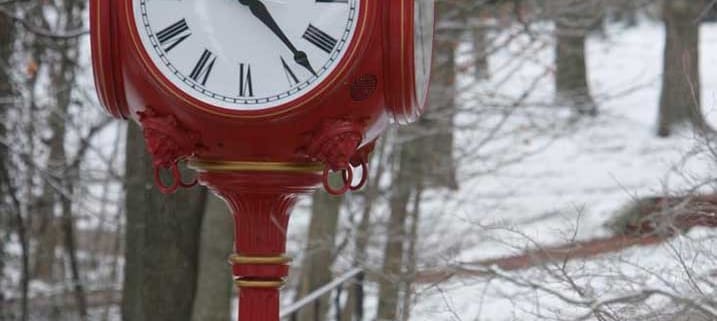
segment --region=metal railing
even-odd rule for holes
[[[355,268],[345,273],[341,276],[337,278],[294,303],[281,309],[280,318],[283,319],[289,317],[296,312],[307,306],[325,295],[336,289],[363,272],[363,268]]]

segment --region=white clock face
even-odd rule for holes
[[[177,87],[194,98],[213,106],[236,111],[259,111],[282,105],[305,95],[329,77],[345,55],[357,27],[360,0],[132,0],[136,27],[146,51],[157,68]]]
[[[418,96],[418,103],[424,107],[430,81],[433,47],[434,25],[434,0],[415,0],[414,18],[415,26],[414,34],[415,66],[415,80],[416,92]]]

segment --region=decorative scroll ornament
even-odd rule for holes
[[[323,184],[328,193],[335,195],[341,195],[351,190],[358,190],[364,185],[368,177],[368,158],[367,154],[359,153],[359,146],[363,138],[364,126],[357,121],[339,120],[330,120],[323,123],[319,132],[312,140],[313,142],[308,149],[309,155],[316,160],[326,164],[323,174]],[[341,171],[343,180],[343,187],[336,189],[329,184],[329,177],[330,171],[336,172]],[[360,166],[362,169],[362,175],[361,182],[357,185],[352,185],[354,177],[354,170],[353,166]]]
[[[185,129],[177,120],[174,116],[160,116],[153,110],[148,108],[143,111],[138,113],[138,119],[142,126],[147,148],[153,159],[154,173],[154,177],[157,185],[162,193],[169,194],[176,192],[180,188],[190,188],[198,184],[196,179],[189,183],[183,182],[179,168],[179,162],[193,156],[196,151],[201,149],[200,137],[198,134]],[[160,174],[161,170],[168,170],[171,174],[173,179],[169,185],[165,185],[161,179]]]

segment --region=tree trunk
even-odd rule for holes
[[[419,169],[425,174],[424,180],[427,187],[444,188],[455,190],[459,188],[456,176],[456,168],[453,151],[454,147],[454,120],[457,108],[455,99],[457,95],[456,84],[456,49],[461,31],[450,28],[438,28],[435,35],[435,43],[432,80],[429,90],[429,98],[427,111],[415,126],[422,129],[415,131],[415,136],[404,138],[411,140],[419,140],[424,145],[423,149],[430,152],[424,153],[421,163],[424,168]],[[448,19],[455,19],[451,13],[456,10],[453,4],[445,2],[436,4],[438,12],[437,17],[437,25],[441,25],[441,21]]]
[[[587,64],[585,52],[586,42],[587,26],[580,25],[581,19],[585,19],[579,14],[570,12],[558,17],[556,24],[556,35],[557,39],[555,59],[556,70],[555,81],[555,86],[556,104],[563,105],[574,108],[580,115],[587,115],[596,116],[598,112],[597,107],[591,95],[588,82]]]
[[[408,238],[407,258],[406,271],[403,284],[403,305],[402,321],[409,321],[411,316],[410,309],[414,291],[413,289],[416,272],[417,260],[417,255],[416,251],[418,242],[418,234],[420,218],[420,204],[422,200],[423,189],[420,185],[416,187],[415,195],[413,201],[413,210],[411,214],[411,221]]]
[[[403,279],[404,245],[406,234],[406,222],[409,215],[408,205],[416,186],[421,179],[422,172],[421,143],[415,140],[396,148],[399,164],[392,178],[391,194],[389,202],[390,206],[390,216],[386,233],[387,241],[385,246],[383,264],[379,284],[379,301],[377,315],[377,321],[390,321],[400,320],[399,309],[400,287]],[[399,137],[413,137],[416,129],[409,127],[399,128]]]
[[[46,282],[51,282],[53,279],[53,269],[55,265],[55,251],[57,243],[57,227],[55,217],[55,194],[54,189],[49,182],[44,182],[42,194],[38,200],[35,207],[37,216],[33,222],[32,233],[37,239],[37,243],[34,254],[32,275],[33,277]],[[52,147],[49,160],[56,159],[55,150]],[[56,141],[55,133],[50,141]]]
[[[385,170],[387,165],[384,158],[387,148],[386,140],[382,140],[378,142],[378,147],[371,159],[371,164],[375,164],[372,168],[370,179],[363,191],[363,207],[361,217],[354,239],[354,252],[353,265],[356,267],[366,266],[368,257],[368,247],[372,234],[371,218],[375,203],[379,196],[381,179],[384,177]],[[343,310],[341,318],[342,321],[363,321],[365,292],[364,290],[365,276],[365,271],[358,275],[348,290],[346,301]]]
[[[48,161],[48,168],[53,177],[47,180],[54,180],[54,193],[57,201],[49,205],[46,225],[51,231],[55,228],[54,204],[60,204],[62,232],[64,248],[70,271],[79,320],[87,320],[88,314],[84,288],[77,251],[77,246],[73,208],[75,184],[79,178],[79,168],[70,168],[65,146],[69,109],[72,102],[80,53],[80,41],[76,39],[66,39],[55,44],[48,53],[53,58],[49,65],[54,106],[52,106],[49,122],[49,126],[52,131],[52,137],[50,141],[50,157]],[[86,3],[81,0],[70,0],[57,5],[57,9],[62,15],[62,25],[60,29],[69,30],[82,29]],[[39,244],[47,247],[45,253],[50,273],[53,262],[55,243],[54,237],[49,237],[46,244]],[[46,185],[46,189],[53,188]]]
[[[44,281],[48,282],[53,280],[53,268],[55,264],[55,252],[58,241],[58,229],[56,213],[57,205],[66,195],[56,189],[64,184],[64,179],[74,179],[65,174],[67,163],[67,157],[65,147],[66,125],[66,118],[69,107],[72,91],[70,87],[75,77],[74,67],[77,62],[75,57],[70,57],[71,44],[68,43],[77,41],[64,41],[58,44],[57,50],[53,50],[48,54],[52,56],[58,55],[50,64],[50,74],[54,101],[48,119],[48,126],[52,136],[48,139],[49,154],[46,167],[51,177],[45,179],[42,185],[42,193],[36,204],[35,209],[38,214],[33,221],[33,233],[38,238],[34,256],[33,276]]]
[[[302,270],[297,295],[298,300],[331,281],[333,276],[331,269],[336,245],[335,243],[342,200],[342,197],[331,196],[324,191],[318,191],[313,196],[312,210],[307,242],[301,266]],[[330,294],[327,294],[301,310],[297,315],[297,321],[325,321],[330,304]],[[338,177],[333,175],[334,180]]]
[[[663,77],[658,124],[658,135],[662,137],[669,136],[674,126],[682,124],[691,124],[699,131],[708,129],[701,110],[701,97],[699,65],[699,23],[698,19],[705,5],[705,0],[663,0],[663,17],[665,25],[665,44],[663,68]]]
[[[364,290],[365,276],[365,272],[361,272],[355,279],[348,289],[347,294],[346,302],[343,308],[341,318],[342,321],[363,321],[365,292]],[[354,267],[362,266],[366,264],[368,243],[368,239],[371,230],[370,225],[371,210],[373,206],[371,205],[375,200],[375,195],[372,199],[367,196],[366,204],[362,213],[362,217],[356,232],[354,250],[355,248],[354,259]]]
[[[489,62],[488,57],[488,49],[489,44],[487,34],[487,28],[482,23],[482,19],[478,18],[474,18],[474,25],[472,31],[474,66],[474,76],[476,80],[484,80],[490,78]]]
[[[207,195],[206,189],[199,187],[178,192],[170,196],[163,196],[154,186],[152,161],[145,149],[144,140],[141,130],[133,122],[128,129],[126,148],[126,207],[127,211],[125,269],[122,309],[122,318],[126,321],[190,321],[197,283],[200,235],[200,229]]]
[[[44,51],[45,46],[31,36],[19,32],[12,19],[5,15],[0,15],[1,33],[6,32],[12,33],[0,41],[0,48],[3,58],[0,62],[0,68],[4,78],[0,83],[2,93],[0,97],[3,101],[0,105],[0,120],[3,133],[2,137],[9,141],[22,140],[26,141],[23,152],[27,155],[35,156],[34,150],[36,138],[34,128],[36,120],[34,113],[37,108],[34,102],[34,91],[28,90],[28,104],[21,103],[22,94],[18,89],[22,86],[15,87],[12,74],[22,69],[16,69],[18,60],[25,57],[20,56],[13,60],[13,52],[20,48],[18,41],[22,41],[28,48],[29,55],[35,56]],[[6,145],[0,144],[0,158],[2,158],[2,172],[2,196],[7,198],[8,209],[13,217],[12,225],[16,232],[20,244],[21,262],[19,283],[21,303],[20,311],[9,311],[12,320],[29,321],[30,308],[28,303],[31,274],[31,252],[29,235],[33,235],[29,230],[32,225],[31,205],[34,201],[33,187],[34,169],[31,165],[22,172],[17,172]],[[39,19],[41,11],[37,8],[26,11],[25,19],[33,21]],[[24,83],[34,85],[36,81],[35,74],[29,74]],[[6,4],[5,9],[15,12],[14,4]],[[22,137],[8,137],[14,134],[16,129]],[[14,110],[12,122],[8,119],[10,115],[9,110]]]
[[[233,218],[224,201],[215,196],[208,196],[207,204],[201,229],[199,271],[196,296],[194,300],[192,321],[226,321],[231,319],[232,279],[231,265],[226,262],[233,245],[234,229],[234,223]]]
[[[16,106],[14,103],[16,93],[13,87],[11,64],[13,49],[15,42],[15,33],[13,21],[3,15],[0,15],[0,139],[5,140],[7,135],[7,111]],[[6,200],[5,198],[6,192],[5,185],[8,178],[7,171],[8,149],[5,144],[0,143],[0,204],[5,204]],[[0,218],[0,231],[5,232],[5,228],[11,226],[6,215]],[[4,263],[3,256],[5,242],[0,242],[0,274],[3,270],[2,265]],[[4,232],[0,237],[4,241]]]
[[[5,139],[7,136],[7,111],[15,106],[14,102],[16,94],[12,84],[11,61],[15,39],[14,23],[4,15],[0,15],[0,139]],[[11,206],[4,206],[10,201],[6,198],[10,191],[9,185],[8,160],[9,156],[7,146],[0,143],[0,203],[4,209],[0,214],[0,289],[5,288],[9,288],[10,285],[5,283],[6,278],[4,277],[6,257],[5,256],[5,245],[8,244],[12,223],[11,217],[16,215],[10,215]],[[10,315],[11,311],[0,311],[0,320],[10,319]],[[0,305],[2,305],[6,299],[6,291],[0,291]],[[23,305],[27,307],[26,300],[23,300]]]
[[[459,31],[450,28],[438,29],[436,33],[433,69],[433,79],[430,89],[429,112],[415,125],[398,129],[398,141],[407,142],[394,149],[397,166],[392,176],[391,195],[389,201],[391,211],[387,231],[388,238],[385,246],[382,273],[379,282],[379,298],[377,316],[378,321],[401,320],[410,307],[401,305],[401,289],[405,282],[404,264],[409,262],[404,261],[407,232],[406,227],[411,199],[417,197],[422,188],[443,187],[457,190],[458,186],[455,174],[455,163],[453,158],[454,126],[456,85],[456,66],[455,53]],[[436,4],[437,14],[437,25],[455,18],[456,7],[454,3],[440,2]],[[418,207],[421,203],[417,201],[413,207]]]
[[[61,203],[62,211],[62,227],[65,252],[68,258],[73,286],[73,292],[77,306],[77,311],[79,315],[79,320],[88,320],[88,313],[85,292],[82,279],[80,273],[80,268],[77,253],[77,243],[75,234],[74,219],[72,205],[73,199],[68,196],[62,199]],[[69,195],[73,195],[74,185],[69,179],[65,179],[63,186]]]

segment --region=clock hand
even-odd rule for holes
[[[259,19],[263,23],[291,50],[294,55],[295,62],[308,70],[315,76],[317,76],[309,61],[306,53],[297,49],[280,28],[264,4],[259,0],[238,0],[241,4],[249,7],[253,15]]]

